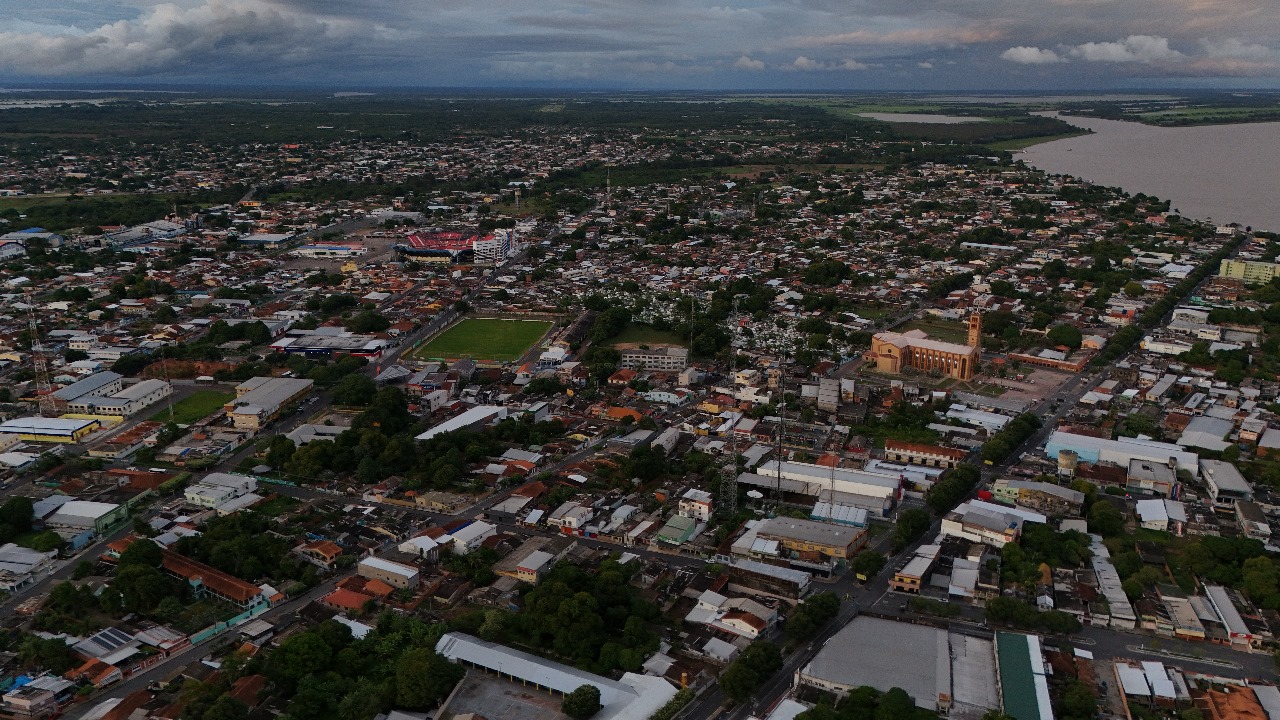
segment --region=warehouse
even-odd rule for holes
[[[416,436],[416,440],[427,440],[444,433],[460,430],[469,430],[481,427],[506,418],[508,413],[507,408],[502,406],[481,405],[470,408],[462,413],[439,424]]]
[[[130,417],[171,395],[173,391],[169,383],[156,379],[147,379],[110,394],[96,393],[83,396],[66,403],[66,410],[71,413],[120,417]]]
[[[593,685],[599,690],[601,709],[593,716],[593,720],[645,720],[676,695],[676,689],[663,678],[627,672],[617,681],[461,633],[451,632],[444,635],[435,646],[435,651],[452,662],[494,674],[511,681],[561,698],[583,685]]]
[[[861,686],[870,686],[882,692],[898,687],[907,692],[921,709],[941,712],[955,718],[978,720],[987,711],[1001,706],[997,682],[997,668],[994,643],[988,639],[950,633],[942,629],[863,616],[858,616],[828,640],[815,657],[796,674],[796,683],[843,695]]]
[[[123,376],[113,372],[105,371],[96,373],[76,382],[66,386],[52,393],[55,407],[60,410],[65,411],[69,403],[86,396],[93,395],[110,395],[121,390],[123,386]]]
[[[1230,463],[1217,460],[1203,459],[1199,463],[1210,495],[1215,503],[1221,507],[1232,507],[1236,500],[1253,500],[1253,489],[1236,467]]]
[[[291,354],[300,354],[310,358],[329,358],[334,356],[345,355],[375,359],[380,358],[383,351],[388,344],[386,340],[367,335],[345,334],[341,335],[308,334],[304,335],[284,337],[271,344],[271,350]]]
[[[39,580],[51,566],[53,560],[57,555],[57,551],[41,552],[10,543],[0,546],[0,590],[12,593]]]
[[[198,482],[187,487],[184,493],[185,500],[195,506],[218,510],[224,514],[233,504],[237,508],[246,506],[263,499],[254,493],[257,488],[257,480],[251,477],[221,473],[210,473]]]
[[[1142,460],[1162,464],[1174,461],[1178,470],[1184,470],[1198,479],[1200,471],[1198,454],[1186,451],[1178,445],[1134,438],[1123,437],[1113,440],[1054,430],[1045,446],[1045,454],[1056,461],[1061,450],[1070,450],[1076,453],[1080,461],[1090,463],[1108,462],[1127,468],[1132,460]]]
[[[56,508],[52,513],[45,515],[43,519],[45,526],[91,530],[100,535],[105,533],[128,517],[127,506],[108,503],[76,500],[65,496],[52,496],[36,506],[34,512],[41,513],[40,505],[57,499]]]
[[[242,383],[236,387],[237,398],[226,405],[224,409],[236,428],[258,430],[265,426],[278,417],[285,408],[302,400],[313,389],[314,381],[306,379],[255,377]]]
[[[360,561],[357,569],[360,576],[369,579],[379,580],[397,588],[410,588],[418,586],[419,574],[417,569],[411,566],[389,561],[375,557],[369,557]]]
[[[99,420],[88,419],[25,417],[11,419],[0,424],[0,434],[13,434],[23,441],[61,443],[73,443],[95,431],[101,427]]]
[[[757,529],[757,538],[766,541],[776,541],[784,549],[802,558],[844,559],[850,557],[866,543],[866,532],[860,528],[786,517],[775,517],[764,521]]]

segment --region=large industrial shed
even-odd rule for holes
[[[509,680],[558,696],[567,695],[586,683],[599,689],[602,708],[592,720],[645,720],[678,692],[671,684],[662,678],[625,672],[620,680],[616,681],[533,655],[457,632],[444,634],[434,649],[450,661],[488,672]]]

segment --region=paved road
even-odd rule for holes
[[[114,685],[95,695],[92,701],[70,707],[62,717],[74,720],[87,714],[95,707],[106,700],[124,697],[133,692],[145,689],[153,681],[164,676],[166,670],[172,670],[203,656],[207,649],[237,630],[234,628],[199,645],[190,646]],[[304,594],[280,604],[259,615],[258,619],[271,620],[287,613],[296,611],[334,589],[339,582],[355,572],[350,571],[325,581]]]

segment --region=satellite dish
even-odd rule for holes
[[[761,499],[764,497],[763,493],[756,490],[751,490],[747,492],[747,496],[753,499]]]

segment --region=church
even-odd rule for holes
[[[914,330],[903,333],[885,332],[873,336],[871,349],[867,356],[868,360],[873,360],[878,371],[891,374],[899,374],[906,368],[912,368],[924,373],[938,371],[942,374],[960,380],[969,380],[975,375],[981,360],[981,314],[975,312],[969,317],[968,344],[963,345],[930,339],[922,330]]]

